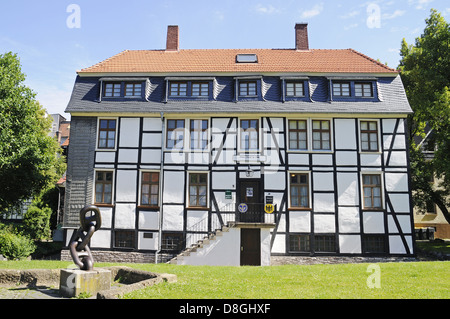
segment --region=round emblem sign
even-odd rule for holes
[[[238,210],[240,213],[244,213],[247,212],[248,208],[248,205],[244,203],[242,203],[238,205]]]

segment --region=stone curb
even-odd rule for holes
[[[97,293],[97,299],[117,299],[125,294],[133,291],[139,289],[164,282],[172,283],[177,281],[177,276],[172,274],[160,274],[139,270],[124,266],[102,267],[102,269],[111,270],[111,282],[120,280],[119,286],[113,286],[108,290],[104,290]],[[54,286],[59,287],[60,281],[60,273],[61,269],[31,269],[27,270],[5,269],[0,269],[0,287],[23,286],[30,288],[34,288],[40,286]]]

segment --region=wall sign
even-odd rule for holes
[[[247,187],[246,190],[246,196],[249,197],[253,197],[253,187]]]
[[[232,199],[232,194],[231,190],[226,190],[225,193],[225,199]]]
[[[244,203],[242,203],[238,205],[238,210],[240,213],[244,213],[248,211],[248,205]]]
[[[272,204],[266,204],[264,209],[267,214],[272,214],[274,211],[274,205]]]

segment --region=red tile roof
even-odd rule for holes
[[[78,71],[79,74],[100,73],[219,73],[223,72],[238,73],[242,72],[251,73],[345,73],[398,73],[397,71],[362,54],[352,49],[331,50],[317,49],[305,51],[298,51],[294,49],[196,49],[192,50],[169,51],[161,50],[126,50],[93,66]],[[256,54],[258,58],[258,63],[236,63],[236,54]]]

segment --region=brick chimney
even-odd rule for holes
[[[167,36],[166,47],[166,51],[179,51],[179,27],[176,25],[169,25],[168,27]]]
[[[296,39],[296,50],[309,50],[308,38],[307,23],[298,23],[295,25]]]

